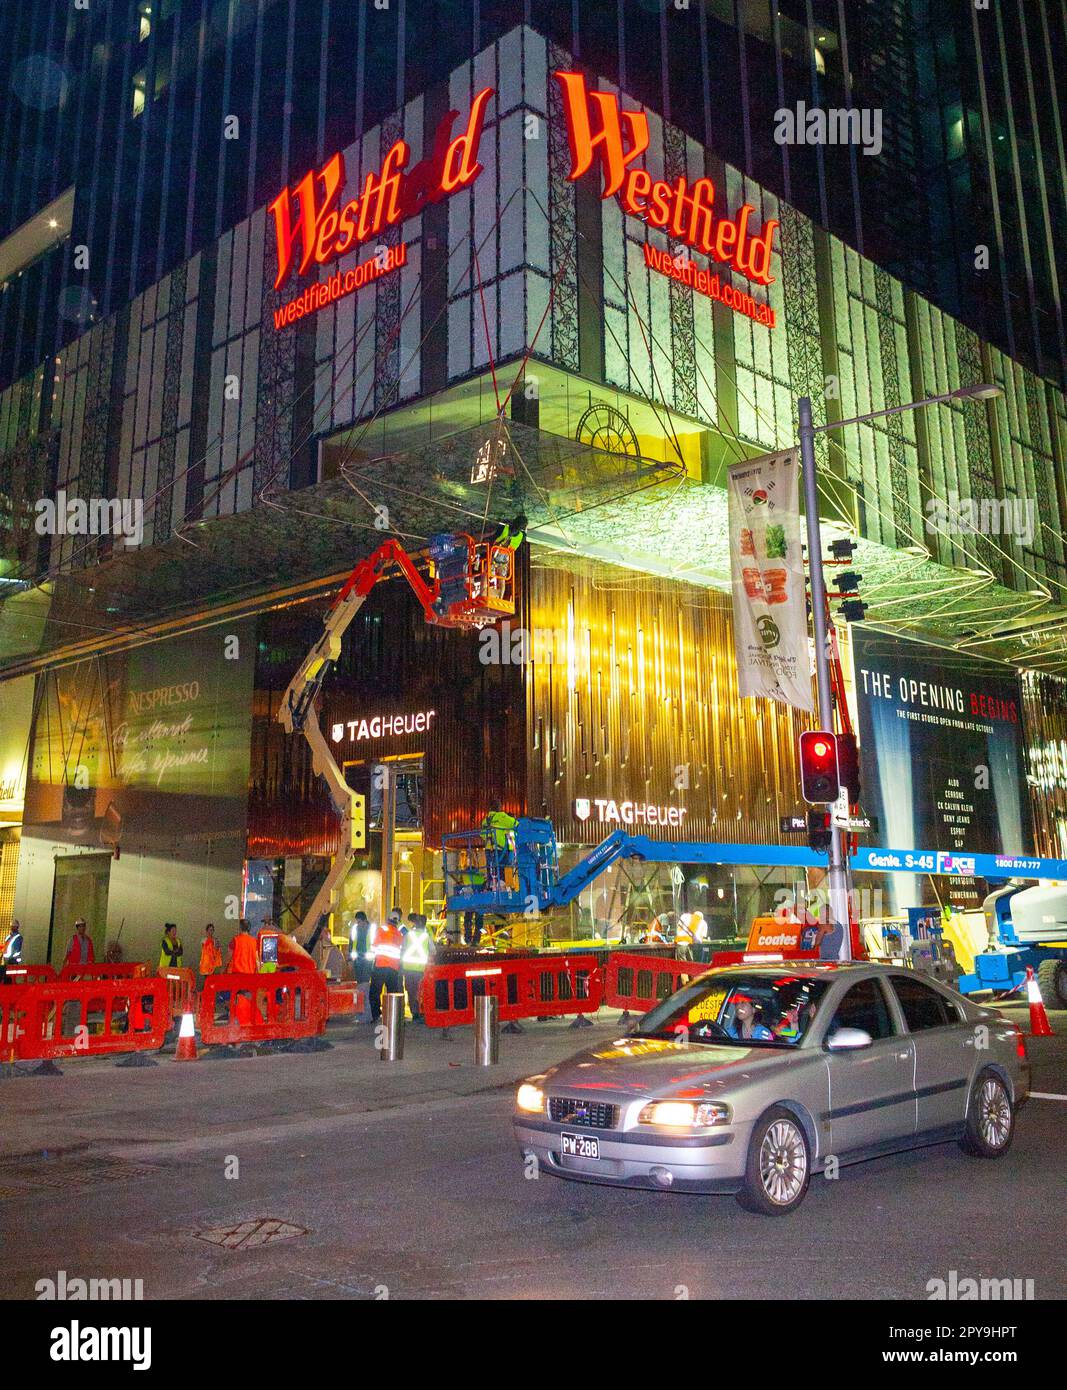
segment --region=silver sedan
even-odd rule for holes
[[[515,1132],[524,1157],[559,1177],[616,1185],[736,1194],[743,1207],[766,1214],[788,1214],[804,1199],[812,1174],[897,1150],[956,1139],[967,1153],[983,1158],[1000,1158],[1012,1143],[1016,1112],[1029,1093],[1030,1073],[1021,1029],[994,1010],[977,1006],[946,986],[904,968],[866,964],[785,964],[724,967],[707,972],[655,1007],[624,1037],[581,1053],[520,1085],[516,1097]]]

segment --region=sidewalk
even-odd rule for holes
[[[331,1024],[324,1037],[334,1046],[319,1053],[210,1058],[202,1048],[197,1063],[175,1063],[172,1050],[157,1056],[158,1067],[124,1069],[105,1059],[62,1060],[62,1076],[21,1076],[0,1081],[5,1122],[0,1139],[0,1159],[95,1144],[131,1156],[168,1153],[216,1144],[224,1135],[263,1139],[364,1115],[439,1106],[482,1092],[510,1089],[515,1083],[588,1046],[619,1036],[619,1013],[603,1009],[591,1028],[571,1028],[570,1021],[524,1022],[522,1035],[501,1034],[499,1064],[489,1067],[475,1067],[473,1029],[453,1028],[448,1038],[422,1025],[406,1025],[404,1060],[389,1064],[378,1057],[370,1024]]]

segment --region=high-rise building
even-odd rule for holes
[[[624,872],[576,906],[569,930],[630,918],[674,890],[736,926],[805,872],[783,867],[783,821],[798,813],[795,707],[739,695],[731,616],[752,586],[777,585],[781,565],[735,573],[727,482],[732,465],[795,449],[798,397],[813,401],[824,539],[854,539],[864,614],[859,630],[838,621],[846,695],[861,737],[872,891],[912,906],[937,898],[930,876],[973,904],[981,854],[1067,859],[1067,421],[1055,257],[1065,195],[1052,76],[1062,71],[1063,17],[1028,4],[806,3],[407,3],[396,0],[96,0],[28,3],[3,8],[0,209],[0,922],[17,907],[31,951],[46,956],[75,908],[91,919],[99,946],[119,922],[136,951],[180,900],[195,923],[234,915],[300,917],[338,845],[338,824],[305,745],[277,723],[280,697],[351,566],[391,536],[424,558],[434,533],[465,530],[477,539],[524,511],[514,622],[476,635],[431,626],[399,581],[377,589],[350,629],[319,714],[347,778],[367,794],[368,840],[337,907],[439,909],[442,836],[480,819],[492,799],[556,825],[564,861],[620,823],[751,849],[747,865],[636,889]],[[780,536],[778,557],[800,568],[799,544]],[[762,641],[782,636],[769,612]]]
[[[463,59],[523,21],[850,245],[1040,375],[1062,383],[1066,356],[1060,259],[1067,240],[1062,77],[1067,59],[1064,7],[1012,0],[715,0],[130,0],[102,3],[36,0],[0,12],[0,386],[7,385],[93,322],[105,318],[251,213],[291,179],[447,75]],[[867,144],[782,143],[779,112],[801,107],[878,113]]]

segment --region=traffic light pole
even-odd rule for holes
[[[804,488],[810,584],[815,641],[815,660],[820,726],[828,733],[836,733],[832,698],[827,623],[827,602],[822,560],[822,545],[819,524],[815,452],[811,400],[802,396],[798,402],[801,467]],[[831,836],[828,873],[829,911],[838,947],[836,958],[847,961],[851,956],[848,866],[843,832],[831,820]]]

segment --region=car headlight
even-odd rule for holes
[[[525,1082],[519,1086],[516,1096],[517,1107],[524,1112],[535,1113],[543,1112],[545,1105],[545,1097],[543,1091],[535,1085],[529,1082]]]
[[[638,1115],[639,1123],[675,1128],[687,1128],[708,1127],[730,1123],[731,1113],[728,1105],[716,1102],[695,1103],[675,1101],[662,1101],[647,1104]]]

